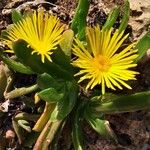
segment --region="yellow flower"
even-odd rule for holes
[[[51,61],[51,57],[50,56],[57,47],[57,46],[60,42],[62,38],[62,33],[64,30],[64,26],[62,25],[61,24],[59,20],[56,16],[50,15],[47,13],[43,14],[45,13],[42,11],[37,11],[39,12],[34,11],[33,13],[27,16],[18,22],[12,25],[11,29],[8,30],[7,33],[8,34],[6,39],[4,39],[4,43],[8,45],[8,46],[11,50],[9,51],[12,51],[12,43],[17,40],[20,39],[22,39],[26,41],[32,49],[33,49],[32,54],[37,53],[37,55],[41,55],[41,59],[44,64],[45,58],[46,58],[50,61]]]
[[[78,80],[79,84],[81,81],[86,80],[90,81],[87,84],[86,89],[92,88],[90,89],[92,89],[97,85],[101,84],[102,94],[106,93],[105,92],[105,87],[112,88],[110,89],[116,90],[115,87],[122,89],[122,85],[129,89],[131,89],[131,88],[126,82],[126,81],[131,80],[135,80],[135,75],[139,73],[138,72],[130,70],[132,68],[138,65],[134,63],[133,63],[135,59],[139,56],[135,53],[137,53],[137,50],[133,49],[134,43],[128,46],[124,49],[122,51],[118,50],[122,44],[128,36],[129,35],[127,35],[123,37],[124,32],[120,33],[117,29],[113,35],[114,36],[111,36],[112,32],[112,29],[108,30],[100,30],[99,26],[97,26],[93,28],[87,26],[86,34],[87,32],[87,46],[85,46],[82,42],[77,39],[75,39],[76,44],[74,45],[73,50],[74,55],[77,56],[77,59],[73,61],[73,64],[81,69],[75,76],[81,75],[79,82]]]

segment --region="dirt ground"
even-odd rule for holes
[[[118,115],[108,115],[105,117],[109,120],[112,127],[119,138],[119,144],[116,144],[111,141],[103,139],[102,137],[92,130],[89,126],[85,124],[84,130],[85,142],[85,150],[150,150],[150,111],[147,110],[130,113],[126,113]],[[72,0],[48,0],[49,4],[45,4],[43,0],[39,1],[39,0],[34,1],[26,0],[0,0],[0,31],[6,28],[8,25],[12,23],[11,19],[11,15],[12,9],[17,9],[23,11],[27,11],[31,9],[35,9],[44,8],[45,10],[55,14],[66,24],[70,24],[73,16],[75,12],[76,3]],[[129,23],[127,30],[130,34],[130,40],[133,41],[140,39],[150,28],[150,0],[130,0],[130,5],[131,13]],[[88,24],[98,24],[102,25],[106,21],[107,15],[110,11],[116,4],[120,5],[124,4],[122,0],[91,0],[91,4],[89,14],[87,20]],[[138,79],[135,83],[133,89],[134,92],[150,90],[150,61],[149,56],[145,56],[144,60],[140,63],[137,69],[140,73],[137,78]],[[5,116],[5,118],[0,118],[0,142],[4,142],[2,140],[8,130],[12,129],[11,118],[17,109],[21,107],[21,103],[17,102],[18,107],[12,106],[13,110],[13,114],[8,111]],[[58,149],[63,150],[69,150],[74,149],[69,145],[68,147],[62,138]],[[15,142],[5,140],[8,145],[10,145],[6,148],[10,150],[14,149],[23,150],[27,148],[13,148]],[[26,82],[21,80],[25,78],[27,83],[31,77],[22,77],[18,75],[18,82]],[[116,23],[116,27],[119,25],[119,19]],[[0,147],[0,150],[4,149]]]

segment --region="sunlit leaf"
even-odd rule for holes
[[[110,12],[108,17],[103,27],[103,30],[107,29],[108,30],[113,26],[116,21],[117,18],[119,14],[120,9],[121,8],[117,7],[115,8]]]
[[[31,132],[31,127],[29,126],[29,122],[25,120],[18,120],[18,125],[24,129],[28,132]]]
[[[75,15],[72,21],[71,28],[74,32],[76,34],[77,34],[79,39],[81,40],[85,39],[85,30],[87,23],[86,18],[88,13],[90,2],[89,0],[79,0],[78,2],[78,6],[77,6]]]
[[[63,51],[66,55],[67,56],[71,59],[71,50],[73,42],[74,32],[70,29],[71,30],[67,30],[64,32],[62,38],[64,39],[60,42],[60,46]]]
[[[122,113],[126,112],[130,112],[144,109],[149,108],[150,108],[150,91],[145,91],[147,92],[141,92],[129,95],[121,95],[123,96],[115,95],[111,97],[112,98],[106,96],[102,99],[101,97],[97,97],[97,101],[95,98],[95,101],[91,102],[91,104],[90,104],[96,112],[107,114]]]
[[[121,23],[119,27],[119,32],[121,32],[127,28],[125,27],[127,27],[130,14],[130,4],[128,0],[125,0],[125,4],[123,12],[123,17],[121,21]]]
[[[60,101],[64,96],[64,91],[66,90],[62,89],[59,91],[58,91],[54,88],[47,88],[49,89],[42,90],[42,91],[38,93],[38,96],[43,100],[44,100],[49,103],[54,103]]]

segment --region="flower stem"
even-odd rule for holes
[[[58,120],[54,122],[53,122],[49,131],[47,135],[45,140],[44,141],[42,146],[42,150],[47,150],[49,145],[51,144],[52,140],[53,140],[56,133],[62,122],[62,120]]]
[[[49,120],[42,131],[35,144],[33,150],[41,150],[42,144],[44,140],[46,137],[48,131],[51,127],[52,123],[51,120]]]

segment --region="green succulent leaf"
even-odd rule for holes
[[[57,90],[61,89],[64,85],[65,83],[66,82],[60,79],[59,81],[57,78],[57,80],[50,75],[46,73],[42,73],[44,74],[38,75],[37,79],[37,83],[40,89],[45,90],[43,89],[51,88],[55,88]]]
[[[90,2],[89,0],[80,0],[78,1],[78,5],[76,11],[76,12],[71,25],[71,29],[73,30],[76,35],[77,33],[78,38],[81,40],[85,39],[85,30],[87,22],[86,19],[88,13]]]
[[[47,88],[49,89],[42,90],[42,91],[38,93],[38,96],[43,100],[44,100],[49,103],[55,103],[60,101],[64,96],[64,89],[63,88],[59,91],[58,91],[54,88]]]
[[[53,62],[51,62],[46,59],[44,64],[43,62],[42,64],[41,57],[39,55],[35,54],[32,55],[32,48],[28,46],[28,43],[23,40],[19,40],[13,43],[13,49],[16,55],[25,66],[29,66],[32,70],[38,74],[47,73],[56,78],[58,78],[68,80],[72,80],[73,78],[73,74],[72,74],[67,70],[64,69],[69,68],[71,67],[66,66],[65,61],[59,58],[54,58],[57,63],[60,63],[59,59],[62,60],[62,63],[64,66],[57,64]],[[55,57],[59,56],[59,52],[57,53],[58,50],[55,50],[56,54],[54,54],[54,57],[57,56]]]
[[[90,124],[93,129],[103,137],[107,139],[110,139],[117,143],[117,137],[111,128],[109,122],[106,120],[104,120],[104,114],[100,112],[101,113],[93,111],[93,108],[96,108],[99,104],[100,106],[100,101],[102,100],[102,96],[96,96],[94,97],[87,103],[86,104],[84,107],[84,117],[89,124]],[[91,104],[92,102],[92,106]]]
[[[92,114],[90,117],[89,115],[86,119],[89,124],[90,124],[93,129],[103,137],[107,139],[110,139],[116,142],[117,144],[117,137],[111,128],[109,122],[107,120],[103,120],[99,118],[93,117],[92,118]]]
[[[82,150],[84,149],[83,142],[83,135],[81,127],[83,119],[82,115],[83,113],[84,107],[84,103],[83,103],[79,104],[79,105],[75,113],[73,114],[75,114],[72,126],[72,136],[74,148],[76,150]]]
[[[62,50],[65,54],[65,55],[69,57],[70,60],[71,58],[71,50],[73,42],[74,32],[70,29],[71,30],[67,30],[64,32],[62,37],[63,39],[60,44],[60,46]]]
[[[127,28],[125,27],[127,27],[130,14],[130,4],[128,0],[125,0],[124,12],[123,17],[121,21],[121,23],[119,27],[119,32],[121,32]]]
[[[3,62],[8,65],[8,67],[15,71],[20,72],[18,73],[29,74],[36,74],[28,67],[27,67],[21,63],[14,60],[6,56],[0,51],[0,57]]]
[[[23,18],[22,14],[18,11],[17,10],[13,10],[12,13],[12,19],[13,23],[17,23],[19,21]]]
[[[29,122],[25,120],[18,120],[18,125],[24,129],[28,132],[31,132],[31,127],[29,126]]]
[[[141,59],[145,54],[150,47],[150,32],[149,32],[145,34],[139,41],[135,47],[135,49],[138,49],[138,55],[139,55],[137,59],[136,58],[136,62],[140,61]]]
[[[14,118],[15,121],[20,120],[34,121],[37,121],[39,119],[39,115],[32,114],[24,113],[26,112],[21,112],[17,114]]]
[[[113,26],[116,21],[117,18],[119,14],[120,8],[121,7],[117,7],[115,8],[110,12],[108,17],[103,27],[103,30],[107,29],[108,30]]]
[[[70,63],[70,59],[69,56],[65,55],[64,51],[61,51],[63,50],[59,47],[58,46],[57,50],[55,50],[51,56],[52,56],[52,61],[56,64],[60,66],[60,68],[62,68],[71,74],[72,74],[73,77],[74,72],[73,71],[73,67]]]
[[[107,93],[103,98],[101,97],[97,97],[97,100],[91,101],[91,103],[89,107],[91,106],[95,112],[107,114],[121,113],[128,112],[130,112],[145,109],[150,108],[150,91],[145,91],[147,92],[141,92],[129,95],[124,95],[120,96],[116,95],[110,97],[110,94],[107,98]]]
[[[64,97],[57,103],[55,108],[51,115],[51,120],[53,121],[58,120],[62,120],[70,113],[74,106],[77,99],[78,92],[78,88],[75,82],[66,82],[64,93]]]

